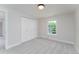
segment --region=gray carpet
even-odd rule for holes
[[[20,45],[7,50],[0,50],[0,53],[7,54],[77,54],[77,52],[74,47],[73,45],[59,42],[51,40],[43,39],[33,39],[35,40],[31,40]]]

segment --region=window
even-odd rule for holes
[[[50,21],[48,21],[48,30],[49,34],[56,34],[56,21],[54,20]]]

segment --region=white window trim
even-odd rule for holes
[[[51,34],[51,33],[50,34],[48,29],[48,35],[52,35],[53,37],[54,35],[56,36],[57,35],[57,24],[56,24],[56,34]],[[49,21],[52,21],[52,20],[48,20],[47,24]],[[49,29],[48,25],[47,28]],[[56,22],[57,23],[57,21]],[[49,25],[49,24],[48,24]]]

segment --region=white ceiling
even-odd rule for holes
[[[10,8],[12,8],[16,10],[20,10],[18,11],[22,12],[26,14],[28,18],[34,18],[47,17],[56,15],[69,12],[76,10],[79,6],[79,5],[75,4],[45,4],[46,6],[47,7],[43,10],[42,11],[38,10],[37,5],[35,4],[11,4],[7,5],[4,5]]]

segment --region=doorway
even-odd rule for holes
[[[6,30],[5,26],[6,28],[5,24],[6,26],[5,21],[6,17],[5,16],[5,12],[0,10],[0,49],[5,49],[6,44],[4,43],[6,43],[5,36],[6,38],[5,34],[6,36],[6,31],[4,30]]]

